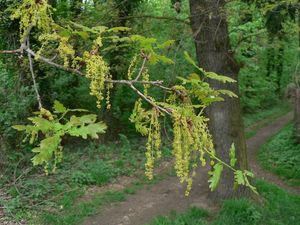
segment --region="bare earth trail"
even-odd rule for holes
[[[194,180],[193,189],[189,197],[184,197],[185,187],[180,184],[177,177],[169,177],[158,183],[149,187],[145,187],[134,194],[129,196],[125,202],[113,203],[102,209],[100,214],[94,216],[89,218],[83,222],[83,225],[142,225],[150,221],[154,217],[160,215],[167,215],[173,210],[180,212],[186,211],[189,207],[194,206],[205,208],[211,210],[216,210],[207,197],[209,193],[207,179],[207,169],[202,169],[198,174],[197,178]],[[247,142],[249,159],[249,163],[251,168],[257,177],[266,180],[292,192],[300,195],[300,189],[295,187],[291,187],[287,185],[277,176],[261,169],[256,158],[256,152],[262,144],[264,144],[268,139],[274,135],[292,119],[292,113],[291,113],[279,118],[269,125],[259,130],[254,137],[250,138]]]

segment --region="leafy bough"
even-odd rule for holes
[[[31,150],[36,154],[32,159],[33,165],[43,165],[47,175],[50,167],[54,173],[58,162],[59,164],[62,160],[62,152],[63,148],[61,144],[62,138],[67,135],[78,137],[85,139],[89,136],[92,138],[99,138],[98,134],[104,134],[107,127],[103,122],[96,122],[98,116],[94,114],[87,114],[80,116],[73,115],[69,116],[67,114],[76,113],[86,113],[87,111],[83,109],[68,109],[58,101],[55,101],[53,108],[54,112],[53,113],[43,108],[38,112],[36,112],[37,116],[28,118],[31,121],[32,125],[16,125],[12,127],[19,131],[24,131],[27,135],[24,140],[25,142],[28,138],[30,144],[34,144],[41,135],[44,138],[39,142],[38,146]],[[54,154],[54,160],[52,159]]]
[[[248,178],[254,175],[246,170],[242,171],[234,168],[236,163],[234,145],[230,151],[231,162],[228,164],[217,157],[207,125],[208,120],[203,113],[204,109],[216,102],[224,100],[224,96],[237,97],[233,92],[226,90],[215,90],[210,87],[207,80],[212,79],[222,82],[236,82],[230,78],[206,71],[198,67],[189,55],[185,52],[185,59],[194,67],[195,72],[186,77],[179,77],[180,83],[172,87],[163,86],[163,81],[153,80],[148,65],[160,63],[171,64],[175,63],[169,58],[162,54],[163,50],[171,47],[174,41],[167,41],[161,44],[154,38],[149,38],[138,35],[131,35],[127,37],[118,37],[119,32],[125,33],[130,28],[122,27],[108,28],[103,26],[89,27],[71,22],[65,26],[54,22],[51,16],[52,9],[45,0],[38,1],[28,0],[22,2],[17,9],[13,10],[12,18],[20,20],[20,39],[21,45],[19,49],[0,51],[0,53],[9,53],[23,55],[24,51],[28,54],[30,68],[39,106],[39,111],[35,117],[30,117],[31,125],[15,125],[15,129],[27,133],[30,143],[34,143],[38,138],[42,139],[32,151],[36,154],[32,160],[34,165],[43,165],[47,174],[50,167],[55,171],[56,166],[62,159],[62,151],[61,140],[66,135],[85,138],[89,137],[98,138],[98,134],[105,133],[106,124],[96,121],[96,115],[90,114],[77,116],[73,113],[86,113],[86,110],[74,110],[68,109],[56,100],[53,113],[43,108],[41,99],[38,92],[31,58],[57,68],[83,76],[90,80],[90,94],[96,97],[98,108],[102,107],[104,101],[110,109],[110,91],[114,85],[126,85],[140,97],[136,102],[130,119],[135,125],[138,132],[147,137],[146,150],[146,162],[145,166],[147,178],[152,179],[154,162],[161,157],[161,117],[170,116],[173,128],[173,155],[175,159],[175,170],[181,182],[187,184],[186,195],[191,191],[193,178],[196,174],[196,169],[200,163],[204,167],[209,160],[213,168],[210,172],[210,189],[215,190],[220,179],[223,168],[227,167],[233,171],[236,185],[246,185],[256,192],[255,188],[250,183]],[[127,77],[123,80],[113,80],[110,72],[110,68],[104,57],[105,53],[117,48],[131,48],[131,51],[136,53],[128,67]],[[35,51],[29,47],[29,39],[33,28],[37,29],[39,41],[42,45]],[[77,54],[70,40],[75,38],[82,39],[85,44],[85,52]],[[160,88],[166,95],[166,100],[162,101],[150,95],[152,88]],[[56,54],[55,58],[50,56]]]

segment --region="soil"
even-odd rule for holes
[[[104,208],[96,215],[89,218],[83,222],[83,225],[141,225],[147,223],[156,216],[169,214],[171,211],[182,212],[193,206],[207,209],[211,211],[216,211],[218,207],[209,201],[208,196],[209,191],[207,180],[208,180],[207,173],[208,168],[202,168],[197,177],[194,181],[193,188],[189,197],[184,197],[185,187],[180,184],[177,177],[170,177],[152,186],[144,188],[138,191],[133,195],[129,196],[125,202],[117,203],[113,203]],[[262,144],[266,142],[289,122],[292,120],[292,113],[288,113],[288,114],[279,118],[269,125],[259,130],[254,137],[247,140],[249,163],[251,169],[258,178],[266,180],[294,193],[300,195],[300,188],[288,186],[280,178],[273,174],[262,169],[258,164],[256,157],[256,152]]]
[[[262,145],[266,142],[280,130],[290,121],[291,121],[293,117],[293,113],[291,112],[281,117],[276,120],[271,124],[259,130],[256,134],[256,135],[251,138],[247,140],[248,154],[248,159],[250,167],[250,169],[254,172],[255,176],[267,181],[275,184],[293,193],[300,195],[300,189],[299,187],[291,186],[287,185],[281,178],[277,176],[272,173],[262,169],[258,162],[257,156],[256,152],[259,148]]]

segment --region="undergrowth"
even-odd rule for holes
[[[8,192],[9,198],[5,199],[0,199],[0,203],[4,208],[7,215],[12,216],[14,220],[20,220],[24,219],[30,222],[30,224],[60,224],[77,224],[84,218],[93,214],[105,204],[109,202],[120,201],[125,200],[128,194],[133,194],[145,184],[152,184],[158,181],[159,177],[150,182],[144,179],[133,184],[121,191],[111,191],[96,194],[92,200],[86,201],[82,199],[89,187],[99,187],[114,182],[119,176],[139,176],[143,174],[145,161],[144,152],[144,141],[140,139],[128,139],[126,135],[121,134],[118,141],[105,144],[99,143],[78,143],[66,144],[66,153],[64,156],[64,161],[58,168],[56,173],[48,176],[44,175],[43,171],[31,165],[29,160],[32,156],[29,150],[24,154],[19,153],[11,155],[10,161],[16,163],[11,163],[0,183]],[[180,216],[175,213],[172,214],[171,218],[160,217],[156,219],[161,224],[205,224],[208,215],[203,210],[191,209],[189,216]],[[166,143],[162,149],[163,156],[163,160],[170,159],[172,154],[170,149]],[[269,111],[273,112],[278,112],[277,117],[285,111],[280,107]],[[252,118],[267,120],[264,116],[270,113],[262,113],[263,116],[252,117]],[[246,200],[238,204],[247,208],[248,202]],[[188,218],[197,218],[196,223]],[[250,120],[245,117],[245,121]],[[253,217],[256,217],[255,212]]]
[[[293,133],[294,131],[294,124],[289,124],[276,135],[272,138],[265,144],[261,148],[259,152],[259,160],[262,166],[266,169],[275,173],[286,180],[289,184],[296,185],[300,185],[300,144],[297,144],[296,140]]]
[[[103,191],[94,196],[92,201],[82,199],[89,187],[100,187],[116,181],[120,176],[133,177],[143,177],[145,159],[144,154],[144,140],[140,139],[131,140],[129,141],[125,135],[120,135],[119,141],[104,144],[100,143],[78,143],[66,144],[66,153],[64,156],[64,161],[57,169],[56,173],[46,176],[42,170],[32,166],[29,161],[31,156],[29,151],[29,153],[19,157],[18,162],[12,165],[1,180],[4,189],[2,191],[6,192],[7,198],[0,197],[0,205],[3,206],[5,213],[13,219],[18,221],[24,220],[32,224],[55,224],[59,225],[64,224],[76,224],[83,218],[92,214],[104,204],[108,202],[120,201],[125,199],[125,195],[134,193],[137,188],[142,185],[140,183],[134,184],[131,188],[126,188],[122,191]],[[170,150],[165,145],[163,159],[166,160],[170,157]]]

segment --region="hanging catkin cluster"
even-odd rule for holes
[[[38,29],[42,31],[47,33],[51,30],[51,26],[53,22],[51,15],[51,7],[48,3],[47,0],[42,0],[38,1],[34,0],[23,0],[23,2],[14,12],[11,17],[13,19],[20,19],[19,25],[20,23],[21,42],[25,42],[24,37],[25,39],[28,34],[28,29],[33,26],[37,26]]]
[[[63,63],[64,67],[69,67],[71,63],[70,62],[75,65],[75,59],[74,61],[75,55],[75,51],[73,47],[69,42],[69,37],[65,36],[61,36],[56,32],[51,32],[53,33],[48,33],[42,34],[39,36],[39,40],[42,44],[42,45],[37,54],[36,58],[38,58],[42,53],[46,52],[46,46],[47,48],[50,43],[57,43],[58,45],[57,50],[61,59],[63,60]]]
[[[105,89],[105,80],[110,80],[111,76],[109,72],[109,68],[107,64],[104,60],[100,55],[94,54],[87,52],[84,53],[84,58],[83,58],[86,63],[86,77],[91,80],[90,81],[90,94],[96,97],[97,99],[97,107],[101,109],[101,103],[104,98],[104,94],[103,92]],[[110,85],[108,88],[111,87]],[[109,98],[106,99],[109,100]]]
[[[153,173],[154,163],[155,159],[160,159],[161,157],[161,149],[160,151],[161,143],[161,129],[160,125],[159,116],[160,112],[155,108],[154,107],[151,111],[151,115],[150,124],[148,132],[148,138],[146,146],[146,159],[145,168],[146,172],[145,173],[148,178],[151,179],[153,178]]]
[[[205,153],[212,153],[209,155],[214,155],[212,139],[208,132],[207,124],[204,118],[200,116],[193,115],[187,116],[183,113],[173,112],[173,133],[174,137],[173,144],[173,154],[175,158],[175,167],[176,173],[179,178],[181,183],[187,183],[186,195],[188,195],[191,189],[193,177],[195,176],[199,160],[202,164],[202,167],[206,165]]]
[[[173,126],[173,153],[175,160],[175,170],[177,175],[180,179],[180,183],[187,183],[186,194],[187,196],[191,190],[193,178],[196,174],[196,169],[200,161],[202,166],[206,166],[206,158],[213,160],[215,154],[211,135],[209,133],[207,125],[207,119],[200,113],[196,113],[191,100],[186,94],[186,90],[182,87],[177,87],[177,91],[169,96],[168,101],[164,106],[169,107]],[[160,118],[163,114],[155,106],[150,110],[145,110],[142,106],[141,98],[136,103],[133,113],[130,120],[135,123],[136,128],[141,134],[146,135],[148,138],[146,146],[146,164],[145,162],[146,175],[149,179],[153,179],[153,171],[155,160],[161,158],[161,133]],[[209,157],[205,157],[206,154]]]

